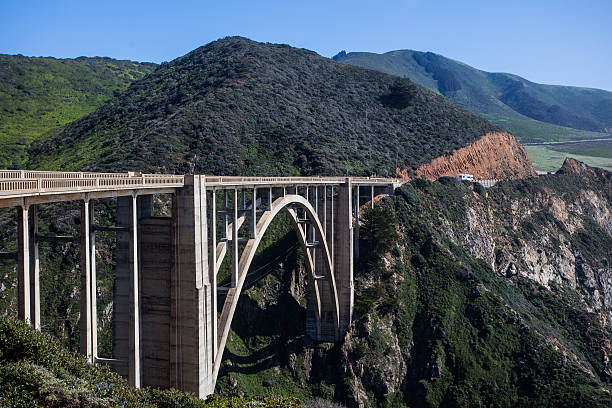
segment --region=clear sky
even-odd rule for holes
[[[612,91],[612,0],[504,0],[430,0],[276,1],[254,0],[195,1],[65,0],[0,0],[0,53],[60,57],[99,56],[155,62],[169,61],[211,41],[230,35],[241,35],[258,41],[282,43],[313,50],[329,58],[341,50],[383,52],[399,49],[432,51],[484,70],[515,73],[535,82],[600,88]]]

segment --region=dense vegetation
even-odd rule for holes
[[[68,125],[52,139],[33,148],[30,167],[113,170],[132,169],[163,172],[268,175],[317,174],[394,175],[396,167],[411,168],[463,146],[491,131],[500,129],[485,120],[450,103],[444,98],[409,81],[377,72],[334,62],[309,51],[282,45],[257,43],[243,38],[231,37],[211,43],[160,67],[154,72],[93,113]]]
[[[249,398],[223,398],[214,395],[204,402],[191,395],[172,390],[138,389],[130,388],[122,378],[111,372],[109,368],[103,365],[89,366],[83,358],[60,348],[49,336],[33,331],[27,324],[3,316],[0,320],[0,405],[4,407],[48,407],[144,407],[148,408],[161,407],[201,407],[238,408],[255,406],[260,407],[297,407],[301,406],[297,399],[268,396]]]
[[[27,160],[26,150],[30,143],[43,137],[49,130],[60,127],[89,113],[117,94],[123,91],[133,82],[143,77],[155,69],[155,64],[116,60],[108,58],[88,58],[82,57],[74,59],[36,58],[17,55],[0,55],[0,168],[23,166]]]
[[[409,78],[415,82],[442,94],[452,101],[474,112],[484,116],[515,134],[521,141],[560,140],[601,137],[608,133],[612,133],[612,93],[602,90],[562,86],[544,85],[533,83],[515,75],[503,73],[490,73],[478,70],[467,65],[430,52],[420,52],[409,50],[399,50],[381,54],[359,52],[341,53],[333,58],[338,61]]]

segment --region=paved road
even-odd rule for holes
[[[573,140],[564,141],[548,142],[537,142],[521,143],[526,146],[537,145],[550,145],[569,144],[573,143],[592,142],[606,142],[604,141],[612,142],[612,136],[611,136],[607,138],[585,139]]]

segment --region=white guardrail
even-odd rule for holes
[[[304,185],[327,184],[341,184],[346,181],[346,177],[254,177],[225,176],[206,176],[206,187],[225,186],[254,185],[278,185],[278,186],[299,184]],[[350,177],[352,183],[357,185],[364,184],[380,184],[387,185],[395,183],[402,183],[409,180],[402,179],[367,177]]]
[[[184,183],[184,175],[144,174],[138,172],[116,173],[68,172],[17,170],[0,170],[0,197],[38,194],[96,191],[103,190],[147,188],[162,187],[182,187]],[[264,185],[269,186],[308,185],[337,185],[345,182],[346,177],[250,177],[228,176],[205,176],[206,187],[224,187]],[[407,180],[400,179],[369,177],[351,177],[353,185],[386,185],[402,183]]]
[[[95,191],[104,190],[162,187],[182,187],[184,183],[184,176],[180,175],[147,174],[135,173],[101,173],[67,172],[25,171],[1,170],[0,175],[0,196],[39,193]]]

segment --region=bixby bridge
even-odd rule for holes
[[[17,208],[17,252],[0,253],[0,259],[14,259],[17,264],[18,317],[41,330],[39,242],[70,240],[79,242],[81,280],[80,349],[90,362],[109,364],[134,386],[172,387],[204,396],[213,392],[234,312],[251,263],[266,230],[281,211],[288,214],[304,253],[308,279],[307,334],[317,341],[341,341],[351,322],[353,309],[353,260],[358,255],[359,207],[367,204],[373,206],[377,195],[389,193],[403,181],[394,179],[354,177],[228,177],[196,175],[170,175],[130,173],[101,173],[0,170],[0,208]],[[113,358],[98,357],[97,320],[96,231],[110,231],[116,234],[115,260],[116,264],[113,300]],[[37,205],[78,200],[81,210],[79,237],[43,236],[38,233]],[[116,226],[96,225],[94,206],[96,200],[116,197]],[[170,217],[153,217],[153,195],[168,194],[173,198]],[[218,287],[217,276],[225,257],[231,258],[231,282],[228,287]],[[217,296],[226,297],[220,311]]]

